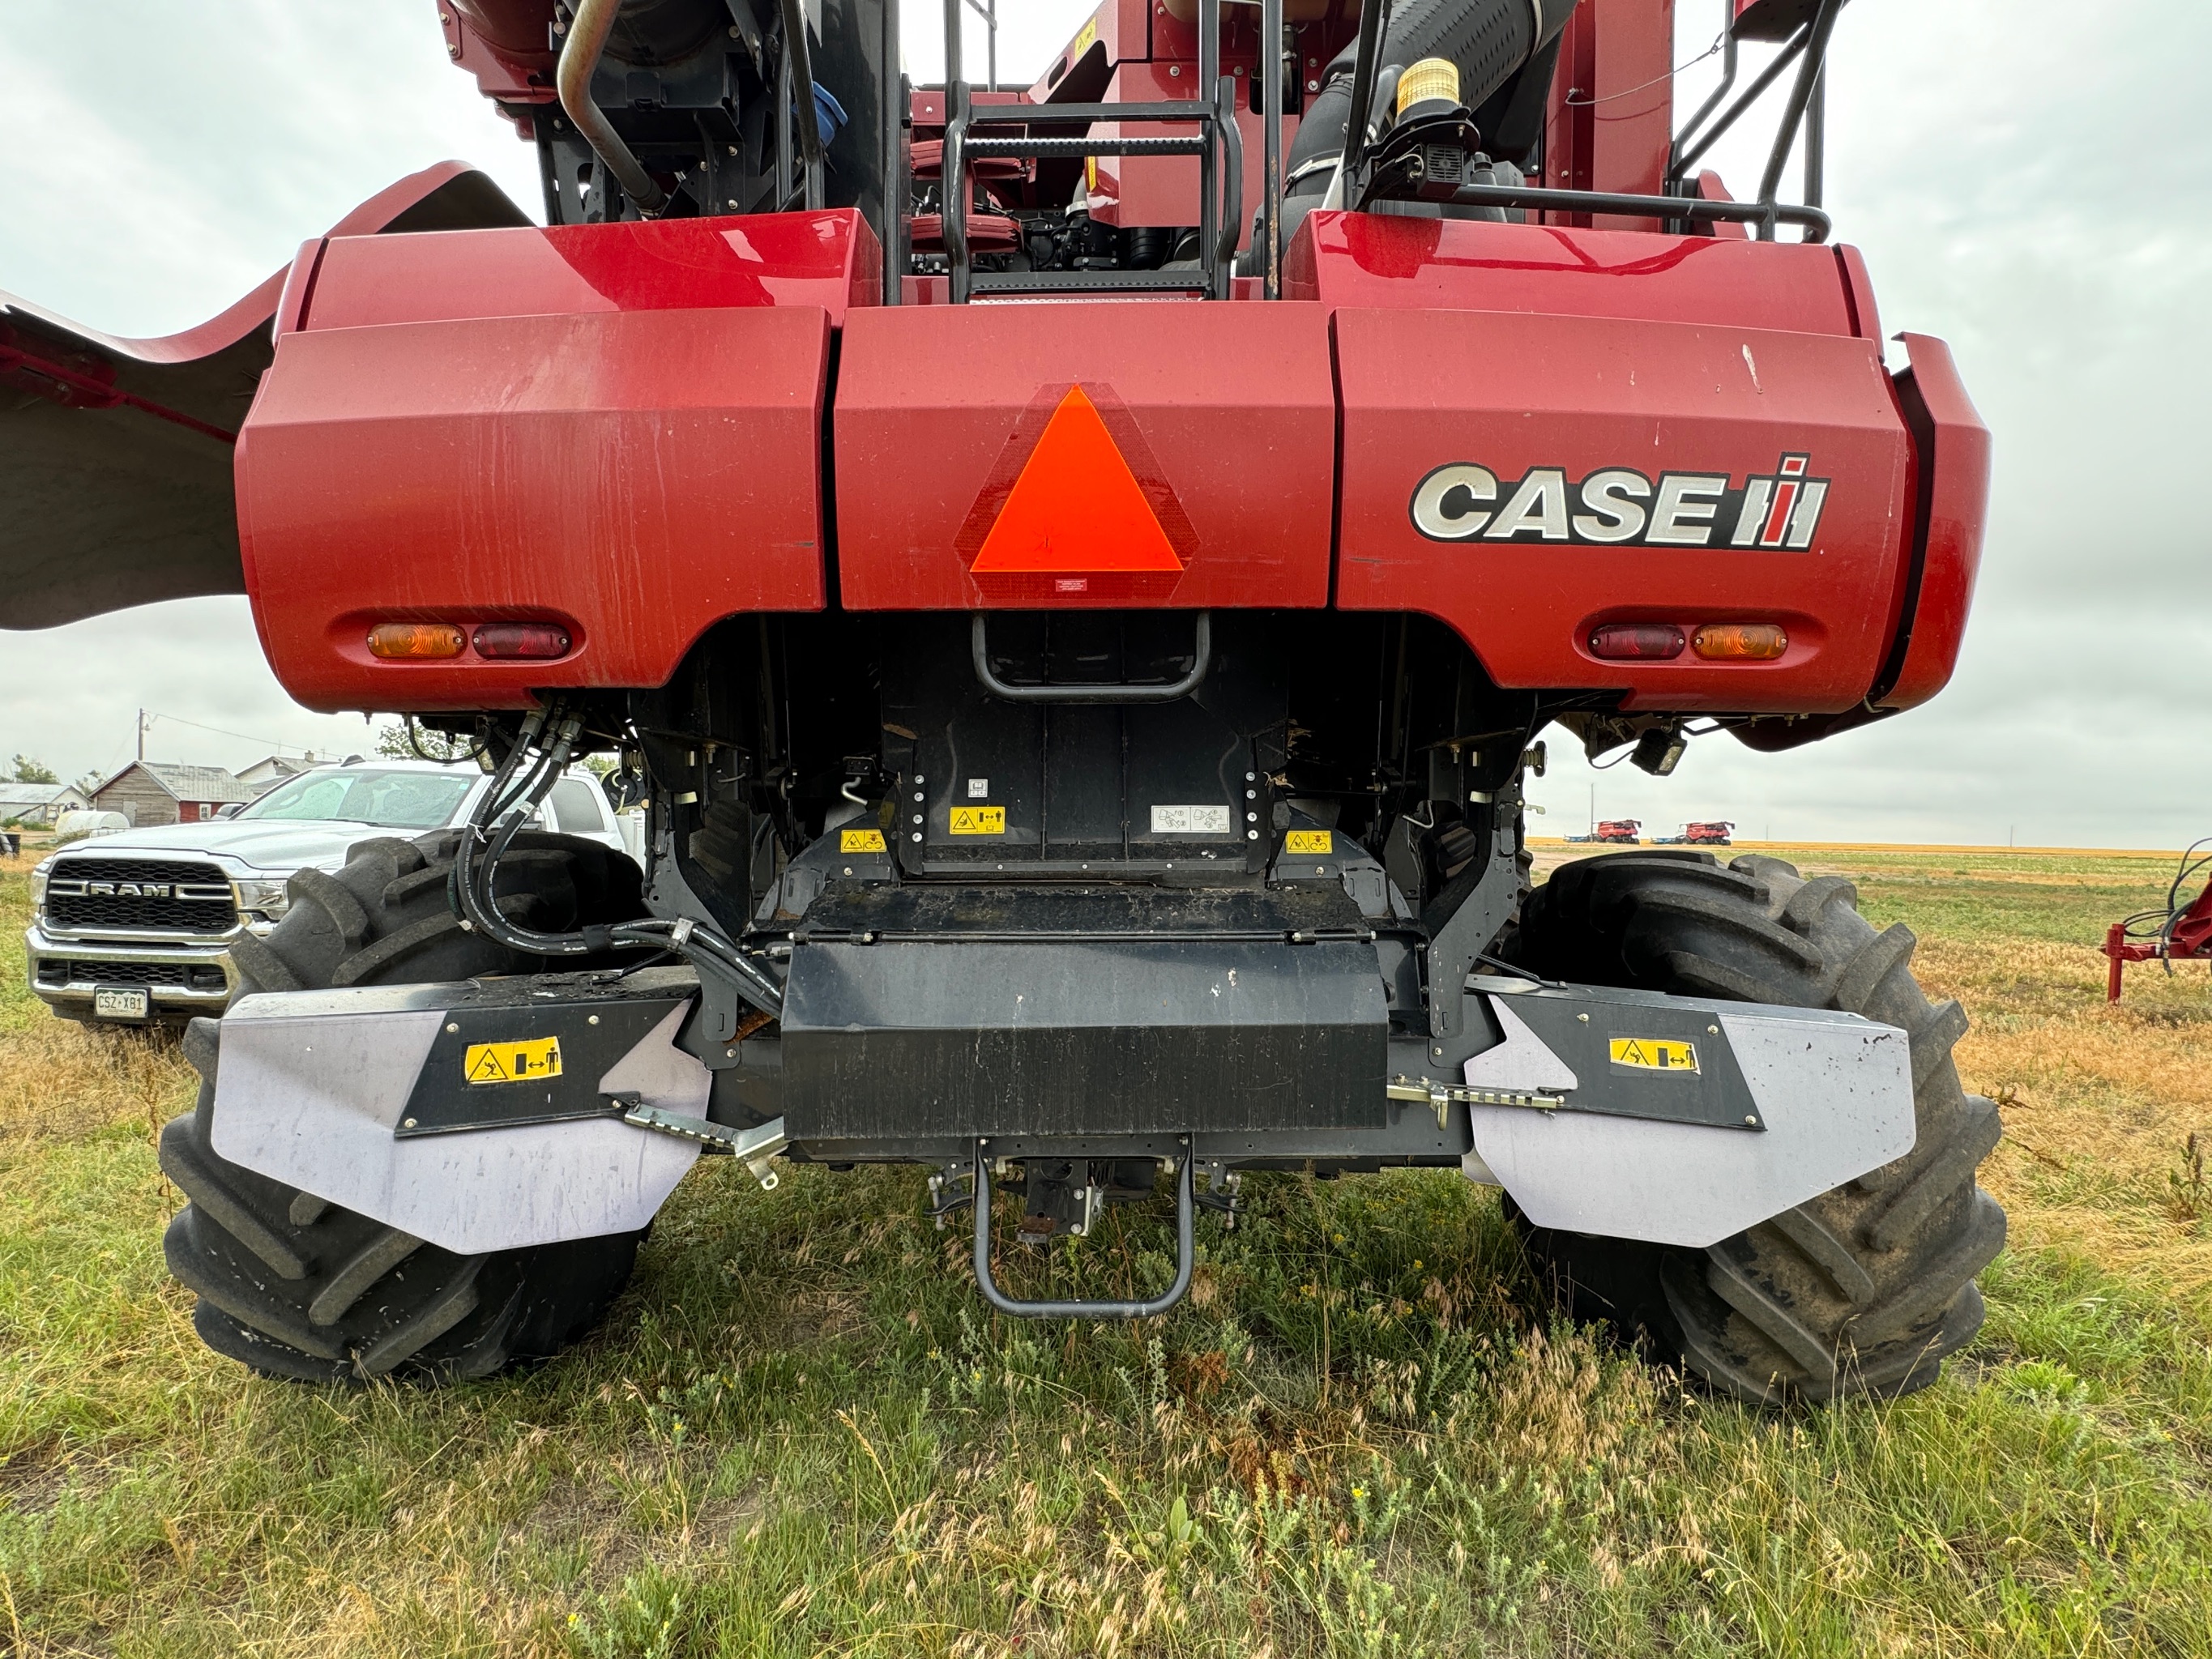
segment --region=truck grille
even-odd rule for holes
[[[220,966],[161,963],[79,961],[46,957],[39,963],[36,983],[58,988],[70,984],[140,985],[187,988],[208,993],[225,990],[227,980]]]
[[[58,860],[47,886],[46,916],[51,926],[70,930],[156,931],[216,935],[229,933],[238,923],[232,888],[221,870],[211,864],[106,858],[75,858]]]

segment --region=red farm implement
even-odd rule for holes
[[[1243,1181],[1426,1167],[1504,1188],[1528,1251],[1583,1316],[1631,1326],[1717,1389],[1751,1401],[1907,1392],[1974,1334],[2004,1218],[1973,1179],[1999,1126],[1945,1057],[1965,1021],[1922,994],[1895,927],[1878,936],[1842,883],[1596,824],[1609,848],[1533,882],[1523,791],[1551,726],[1662,779],[1702,733],[1777,752],[1916,708],[1951,677],[1981,556],[1990,441],[1942,342],[1883,326],[1866,264],[1821,208],[1827,48],[1844,0],[1726,0],[1720,87],[1677,119],[1672,5],[1635,0],[1103,0],[1032,83],[966,76],[959,0],[940,0],[945,82],[907,82],[895,0],[416,0],[540,168],[529,212],[459,163],[394,185],[218,319],[167,340],[118,340],[0,295],[0,628],[46,627],[161,599],[245,593],[276,678],[309,708],[392,711],[483,760],[480,805],[442,836],[392,820],[337,870],[301,872],[266,934],[224,918],[232,994],[184,1039],[204,1091],[161,1136],[161,1165],[187,1197],[166,1247],[209,1345],[257,1370],[312,1380],[473,1378],[561,1350],[616,1301],[646,1229],[695,1159],[908,1166],[939,1224],[964,1212],[975,1290],[1010,1316],[1091,1320],[1167,1315]],[[33,985],[88,915],[154,928],[207,863],[122,866],[72,846],[40,867],[28,948]],[[640,860],[536,827],[570,769],[594,755],[645,823]],[[1107,1205],[1158,1203],[1159,1275],[1134,1286],[1083,1248]],[[1700,161],[1759,103],[1778,119],[1761,176],[1740,200]],[[1054,1246],[1048,1262],[1002,1255],[1000,1232]]]
[[[1682,834],[1674,836],[1655,837],[1654,845],[1728,846],[1731,844],[1732,821],[1706,821],[1686,823]]]
[[[2133,961],[2160,960],[2170,975],[2175,961],[2212,961],[2212,878],[2185,906],[2180,900],[2182,888],[2212,865],[2212,854],[2194,857],[2212,838],[2197,841],[2185,852],[2163,907],[2143,911],[2111,926],[2100,951],[2108,959],[2107,1003],[2116,1003],[2121,999],[2124,963]]]

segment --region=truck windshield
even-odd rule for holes
[[[237,817],[270,821],[337,821],[398,829],[427,830],[447,825],[476,781],[470,773],[445,775],[398,769],[348,768],[312,772],[282,785],[244,809]]]

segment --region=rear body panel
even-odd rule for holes
[[[526,707],[542,690],[661,686],[708,627],[732,615],[806,611],[1321,608],[1429,613],[1450,625],[1501,687],[1619,694],[1624,711],[1822,714],[1924,701],[1954,667],[1980,548],[1989,443],[1939,342],[1915,341],[1913,372],[1885,372],[1864,270],[1851,250],[1602,229],[1314,213],[1289,248],[1284,302],[1135,300],[883,307],[873,233],[849,209],[808,215],[324,239],[304,249],[276,305],[278,347],[236,446],[236,499],[246,581],[268,655],[286,687],[308,706],[441,711]],[[378,660],[365,642],[374,622],[553,622],[571,646],[551,661]],[[1771,661],[1601,661],[1589,633],[1613,622],[1779,623],[1790,644]],[[1046,466],[1047,434],[1073,421],[1089,436]],[[1442,468],[1473,468],[1436,484],[1425,532],[1415,497]],[[1028,539],[981,556],[1010,514]]]
[[[733,612],[818,610],[825,601],[820,433],[833,321],[875,295],[873,240],[856,214],[830,214],[393,239],[335,239],[303,254],[297,304],[238,445],[240,537],[264,650],[288,690],[313,708],[467,708],[526,706],[532,687],[663,684],[705,626]],[[378,621],[558,623],[572,648],[553,662],[380,661],[366,649],[367,629]]]
[[[888,308],[853,313],[844,331],[836,412],[839,568],[844,604],[859,610],[969,609],[1031,605],[1319,606],[1328,603],[1334,409],[1327,317],[1319,307],[1151,302]],[[1141,592],[1118,580],[1076,581],[1117,574],[1083,564],[1029,573],[1062,580],[996,584],[972,570],[985,540],[1061,402],[1078,386],[1096,408],[1175,550],[1166,581]],[[1085,493],[1071,489],[1062,511],[1078,519],[1089,509]]]
[[[1334,322],[1345,413],[1338,604],[1346,608],[1428,611],[1451,623],[1501,685],[1618,687],[1633,708],[1826,712],[1863,698],[1881,663],[1911,525],[1912,451],[1874,346],[1851,338],[1693,325],[1426,311],[1339,311]],[[1597,625],[1638,623],[1778,623],[1789,631],[1788,652],[1771,662],[1600,661],[1587,643]]]

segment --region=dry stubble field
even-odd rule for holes
[[[0,1654],[2212,1654],[2212,1195],[2188,1137],[2212,1126],[2212,994],[2203,969],[2135,970],[2122,1008],[2103,1006],[2100,928],[2164,890],[2166,856],[1824,848],[1765,849],[1854,878],[1870,916],[1916,927],[1923,977],[1975,1016],[1958,1059],[1970,1086],[2000,1097],[2009,1137],[1985,1176],[2012,1214],[2012,1245],[1984,1276],[1989,1326],[1936,1389],[1889,1404],[1761,1414],[1702,1396],[1600,1338],[1556,1322],[1522,1276],[1492,1195],[1444,1174],[1259,1182],[1252,1223],[1231,1236],[1202,1224],[1206,1261],[1188,1304],[1145,1327],[1026,1328],[979,1315],[957,1242],[921,1220],[921,1176],[798,1171],[771,1195],[703,1162],[660,1219],[633,1287],[584,1346],[532,1374],[441,1392],[309,1390],[256,1379],[202,1350],[160,1261],[160,1230],[179,1201],[155,1166],[154,1131],[190,1101],[191,1076],[172,1046],[58,1024],[21,988],[26,865],[0,863]],[[1158,1219],[1123,1212],[1091,1243],[1031,1270],[1071,1285],[1161,1275],[1170,1238]]]

